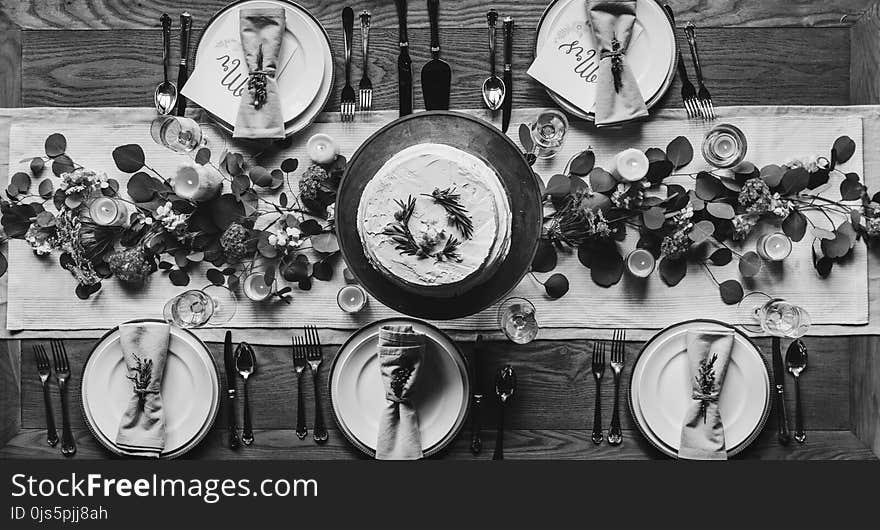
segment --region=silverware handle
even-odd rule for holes
[[[601,386],[599,385],[597,379],[594,412],[594,419],[591,439],[596,444],[600,444],[603,438],[602,431],[601,397]]]
[[[319,375],[318,370],[313,370],[313,381],[315,405],[315,416],[313,434],[313,438],[315,442],[321,444],[326,442],[328,438],[328,433],[326,429],[321,407],[319,387]]]
[[[301,439],[306,438],[308,431],[307,432],[306,422],[304,400],[302,385],[302,379],[298,378],[297,412],[297,419],[296,434]]]
[[[482,448],[481,431],[481,398],[475,396],[471,409],[471,441],[470,450],[473,455],[477,455],[481,453]]]
[[[504,458],[503,442],[504,432],[504,425],[505,405],[502,401],[499,405],[499,413],[498,420],[496,441],[493,456],[493,460],[503,460]]]
[[[62,425],[63,423],[61,442],[61,450],[64,455],[69,457],[74,455],[76,452],[76,448],[75,439],[72,432],[69,415],[67,393],[67,383],[59,385],[61,397],[62,413]]]
[[[160,18],[161,26],[162,24],[163,42],[163,78],[166,83],[168,80],[168,76],[167,69],[169,65],[170,58],[171,38],[171,29],[172,21],[170,17],[167,13],[163,13]]]
[[[703,84],[703,75],[699,57],[698,49],[695,34],[695,25],[690,21],[685,28],[685,33],[690,49],[695,70],[695,72],[698,83]]]
[[[369,39],[371,15],[368,11],[363,11],[360,15],[362,39],[362,45],[363,75],[366,76],[368,67],[368,57]]]
[[[615,375],[615,383],[614,406],[610,429],[608,435],[608,440],[610,444],[615,445],[621,443],[622,438],[622,434],[620,422],[619,400],[620,376]]]
[[[186,65],[188,60],[192,22],[192,18],[190,14],[185,12],[180,16],[181,32],[180,50],[181,54],[180,63],[182,65]]]
[[[346,84],[349,84],[350,80],[351,60],[353,35],[354,21],[354,11],[349,7],[345,7],[342,12],[342,18],[344,34],[343,33],[344,40],[345,68]]]
[[[249,399],[248,383],[245,379],[243,387],[244,408],[243,415],[243,430],[241,440],[246,445],[250,445],[253,443],[254,439],[250,408]]]
[[[490,61],[490,72],[492,76],[495,76],[496,71],[495,67],[496,49],[496,38],[497,28],[496,24],[498,16],[496,10],[490,10],[487,15]]]
[[[241,441],[238,434],[235,407],[235,391],[231,389],[227,389],[227,425],[229,441],[229,445],[231,449],[239,449],[241,445]],[[226,377],[231,377],[228,373]]]
[[[49,387],[48,383],[43,383],[42,386],[45,409],[47,429],[47,444],[53,447],[57,444],[59,440],[54,420]]]
[[[795,430],[794,437],[797,442],[802,443],[806,440],[806,433],[804,427],[801,399],[799,384],[799,377],[795,377],[795,391],[796,403],[795,426]]]
[[[510,17],[506,17],[503,23],[504,35],[504,71],[511,71],[512,60],[513,34],[514,21]]]
[[[776,403],[777,407],[778,440],[780,444],[787,445],[790,443],[791,437],[789,432],[785,401],[784,398],[784,393],[782,389],[777,389]]]
[[[439,0],[427,0],[427,6],[429,15],[430,35],[430,43],[432,58],[437,60],[440,56],[439,23]]]
[[[408,43],[407,28],[407,0],[395,0],[395,3],[397,11],[399,27],[399,42],[402,45],[406,45],[403,43]]]

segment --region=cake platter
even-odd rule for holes
[[[403,117],[383,127],[363,143],[350,159],[338,191],[336,206],[336,224],[341,251],[349,270],[369,293],[381,303],[404,314],[419,318],[446,320],[472,315],[492,305],[513,289],[528,271],[536,250],[541,229],[541,202],[538,182],[518,147],[494,126],[474,116],[450,111],[429,111]],[[439,152],[458,151],[463,159],[477,160],[489,170],[479,174],[481,179],[498,179],[486,187],[498,186],[497,221],[497,240],[492,248],[502,248],[501,252],[485,250],[494,260],[486,268],[478,270],[480,277],[445,289],[427,289],[417,285],[409,286],[387,268],[378,266],[372,252],[365,249],[376,237],[362,238],[361,206],[367,192],[375,193],[374,178],[386,178],[389,163],[393,165],[399,154],[423,148]],[[400,188],[413,187],[422,173],[410,171]],[[435,182],[426,176],[425,187],[410,195],[431,194]],[[433,256],[420,261],[413,257],[411,263],[424,267],[433,263]],[[405,193],[396,187],[390,187],[390,193]],[[469,252],[472,247],[462,246],[462,253]],[[466,196],[467,183],[459,189]],[[395,212],[385,212],[390,220]],[[438,262],[439,269],[447,264]]]

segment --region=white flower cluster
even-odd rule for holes
[[[335,204],[331,204],[326,207],[327,216],[327,220],[328,222],[336,220],[335,219]]]
[[[43,234],[37,227],[33,226],[26,232],[25,239],[37,256],[44,256],[50,254],[53,248],[54,239]]]
[[[812,173],[821,168],[827,167],[827,160],[823,157],[816,155],[802,155],[794,158],[784,165],[790,168],[803,168]]]
[[[94,189],[100,189],[108,187],[107,177],[105,173],[98,173],[94,171],[83,168],[78,168],[73,171],[61,174],[61,180],[58,186],[67,195],[79,194],[86,195]]]
[[[171,201],[164,204],[157,208],[154,216],[156,220],[162,222],[166,230],[173,232],[185,228],[188,219],[188,215],[175,213],[173,210]]]
[[[779,193],[774,193],[771,197],[768,208],[768,212],[780,218],[784,218],[788,216],[792,209],[792,205],[790,201],[781,198]]]
[[[284,247],[295,249],[300,247],[302,243],[302,233],[298,228],[289,226],[287,227],[280,227],[273,229],[267,239],[268,243],[272,246],[278,248],[286,248]]]
[[[634,189],[633,183],[618,183],[611,197],[611,201],[616,207],[624,209],[629,209],[634,203],[639,204],[644,198],[644,193],[640,183],[638,189]]]

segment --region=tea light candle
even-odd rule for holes
[[[735,126],[730,124],[721,124],[712,128],[707,134],[703,142],[702,151],[704,157],[709,164],[719,168],[728,168],[736,166],[743,160],[747,151],[747,141],[743,132]]]
[[[614,162],[614,168],[612,172],[617,179],[626,182],[635,182],[644,178],[647,174],[649,167],[649,162],[647,156],[641,151],[637,149],[631,148],[623,151],[616,155]]]
[[[339,148],[330,136],[321,132],[312,136],[307,143],[307,152],[311,160],[318,164],[324,165],[332,163],[336,158],[339,152]]]
[[[176,175],[173,181],[173,190],[179,197],[196,202],[206,201],[214,198],[222,191],[223,178],[213,166],[194,164],[184,164],[178,168]]]
[[[337,297],[337,301],[340,308],[347,313],[356,313],[362,310],[366,306],[367,300],[365,291],[359,285],[350,284],[339,290]]]
[[[108,197],[100,197],[93,200],[89,207],[90,216],[95,224],[103,226],[123,226],[128,219],[128,210],[125,204],[115,199]]]
[[[792,248],[792,242],[784,233],[778,232],[776,233],[766,234],[758,239],[756,251],[763,259],[770,261],[781,261],[790,255]]]
[[[653,255],[645,249],[637,248],[630,252],[627,256],[625,261],[628,271],[634,276],[640,278],[647,278],[654,270],[656,261]]]
[[[250,300],[258,302],[265,300],[272,295],[273,287],[274,286],[267,283],[265,274],[261,272],[258,272],[248,275],[242,285],[244,293]]]

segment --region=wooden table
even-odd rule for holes
[[[768,104],[839,105],[880,102],[880,6],[869,0],[785,1],[745,0],[706,2],[670,0],[680,26],[692,19],[697,24],[706,79],[716,105]],[[67,2],[24,0],[0,9],[0,107],[41,106],[151,106],[153,89],[161,74],[161,42],[157,19],[164,10],[177,17],[178,1],[78,0]],[[621,447],[595,446],[589,439],[595,388],[589,370],[590,341],[540,341],[524,346],[492,342],[483,380],[506,362],[518,367],[519,385],[510,413],[505,449],[509,458],[637,459],[662,457],[637,432],[622,400],[624,441]],[[783,448],[775,442],[774,416],[755,445],[741,455],[746,459],[875,459],[880,457],[880,350],[875,337],[808,338],[810,365],[802,383],[808,443]],[[189,457],[218,459],[259,458],[322,459],[356,458],[360,456],[335,429],[323,448],[294,436],[296,383],[287,348],[262,346],[257,353],[264,362],[251,385],[257,444],[236,453],[225,447],[223,421]],[[0,346],[0,458],[61,458],[58,450],[46,447],[42,398],[29,341],[7,341]],[[444,57],[453,67],[452,108],[479,108],[482,104],[479,87],[487,73],[485,2],[447,0],[440,9]],[[380,109],[396,108],[397,21],[392,2],[374,0],[349,5],[372,11],[370,76],[374,84],[374,106]],[[547,0],[522,0],[492,4],[502,16],[512,15],[516,21],[514,104],[518,107],[551,106],[551,100],[524,72],[533,57],[535,26]],[[326,110],[338,109],[342,72],[341,0],[300,0],[327,27],[336,53],[337,85]],[[429,58],[426,8],[423,2],[412,1],[409,10],[411,53],[417,69]],[[70,392],[79,448],[77,459],[108,457],[91,437],[78,415],[79,393]],[[199,31],[212,13],[224,5],[226,0],[190,0],[187,4]],[[77,376],[93,341],[68,341],[71,363]],[[485,411],[483,459],[491,457],[495,405],[490,399]],[[442,457],[471,459],[466,430]],[[660,107],[680,107],[680,82],[676,80]],[[614,389],[609,378],[602,387],[605,418],[609,420]],[[629,343],[627,374],[641,344]],[[360,79],[359,61],[354,61],[353,79]],[[221,359],[221,345],[211,345],[217,359]],[[327,346],[324,357],[329,359],[336,349]],[[420,88],[416,82],[415,102],[421,102]],[[312,391],[311,380],[304,378],[307,394]],[[758,344],[769,353],[769,340]],[[629,390],[625,376],[621,396]],[[687,47],[679,31],[679,45]]]

